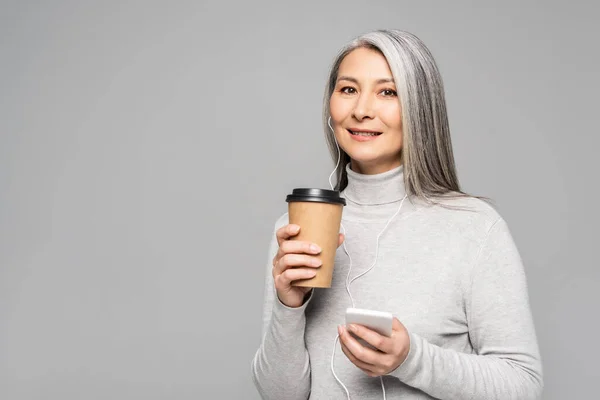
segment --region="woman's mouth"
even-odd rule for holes
[[[360,141],[364,141],[373,140],[375,139],[383,133],[381,132],[367,131],[351,130],[347,129],[353,139]]]

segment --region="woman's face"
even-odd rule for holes
[[[357,48],[346,55],[340,65],[336,84],[330,100],[331,121],[338,144],[350,157],[352,170],[364,174],[375,174],[384,172],[401,165],[402,133],[402,114],[392,74],[384,56],[377,51],[365,48]],[[366,136],[352,134],[361,131],[377,132],[377,136]]]

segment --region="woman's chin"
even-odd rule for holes
[[[371,152],[359,151],[357,152],[347,152],[347,153],[351,159],[361,165],[377,165],[380,161],[381,163],[382,155],[376,152]]]
[[[393,168],[401,164],[395,161],[399,157],[395,157],[388,154],[357,152],[348,153],[351,160],[351,164],[353,171],[357,172],[362,171],[385,171]]]

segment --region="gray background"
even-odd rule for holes
[[[433,51],[445,81],[455,155],[463,190],[492,197],[509,224],[526,266],[532,307],[543,358],[546,399],[588,398],[597,391],[599,350],[597,345],[600,272],[592,227],[598,225],[597,199],[598,97],[598,11],[593,2],[548,3],[500,2],[493,4],[424,1],[354,2],[346,0],[312,4],[184,2],[1,2],[0,23],[0,399],[258,399],[250,377],[250,362],[260,341],[262,295],[268,247],[275,219],[286,210],[285,195],[295,186],[326,186],[332,168],[320,124],[321,100],[328,67],[339,47],[360,33],[376,28],[400,28],[418,34]]]

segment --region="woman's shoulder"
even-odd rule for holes
[[[447,219],[459,224],[464,224],[473,227],[478,227],[485,232],[498,221],[502,219],[499,211],[492,201],[486,198],[469,195],[456,192],[450,192],[448,193],[431,199],[431,204],[423,203],[422,206],[436,218]]]

